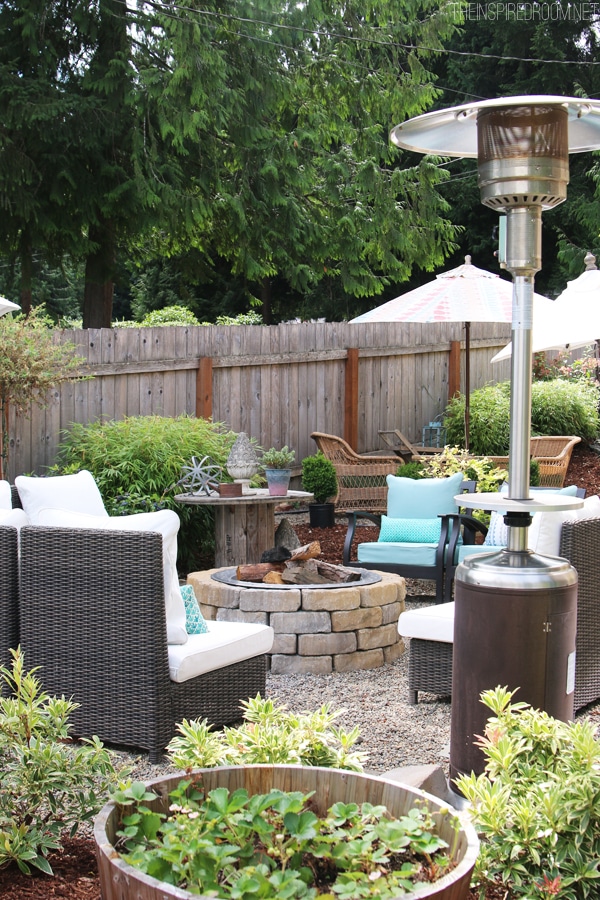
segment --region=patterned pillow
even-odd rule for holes
[[[382,514],[379,542],[414,543],[438,543],[441,533],[441,519],[409,518],[393,518]]]
[[[484,540],[484,545],[489,546],[495,546],[506,547],[508,542],[508,526],[505,525],[503,513],[495,511],[491,513],[490,522],[487,533]]]
[[[192,585],[185,585],[180,587],[182,597],[184,602],[186,615],[186,630],[188,634],[203,634],[208,633],[208,626],[201,612]]]

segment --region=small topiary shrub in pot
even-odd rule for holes
[[[319,450],[315,455],[307,457],[302,460],[302,485],[305,491],[313,494],[315,502],[309,505],[310,524],[314,527],[332,527],[335,523],[335,506],[331,499],[337,495],[338,489],[337,477],[334,464]]]

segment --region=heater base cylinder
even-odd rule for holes
[[[526,702],[560,720],[567,721],[573,718],[577,593],[577,573],[566,560],[536,555],[530,552],[503,550],[496,554],[466,561],[458,567],[455,580],[455,603],[450,760],[450,779],[473,772],[480,775],[484,769],[483,751],[473,743],[484,733],[490,710],[480,702],[480,693],[498,686],[518,689],[514,700]]]

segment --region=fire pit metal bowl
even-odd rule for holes
[[[356,569],[356,573],[360,573],[361,578],[352,581],[306,584],[272,584],[261,582],[242,581],[237,579],[237,568],[227,568],[212,573],[211,578],[216,581],[235,587],[240,587],[263,590],[264,589],[283,590],[287,588],[302,589],[338,589],[362,586],[381,582],[381,575],[374,571],[363,569]]]

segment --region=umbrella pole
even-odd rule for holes
[[[470,432],[470,322],[465,322],[465,447],[467,451],[469,450]]]

